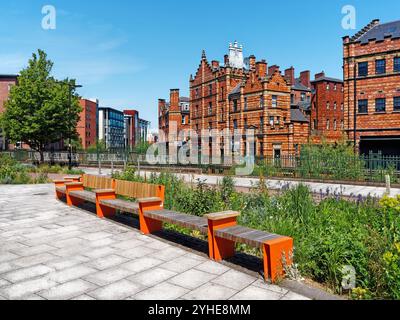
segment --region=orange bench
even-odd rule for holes
[[[59,199],[66,196],[66,188],[65,184],[67,183],[76,182],[80,182],[82,178],[82,176],[66,176],[62,179],[64,180],[53,180],[54,185],[55,183],[56,194],[56,198]]]

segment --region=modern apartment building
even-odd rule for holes
[[[355,148],[363,154],[380,152],[385,155],[400,155],[400,21],[381,24],[379,20],[374,20],[353,36],[344,36],[343,41],[344,69],[344,117],[345,129],[350,140],[354,142]]]
[[[80,119],[77,125],[77,131],[79,135],[82,145],[83,149],[86,149],[96,144],[97,136],[97,130],[98,104],[99,104],[98,100],[80,99],[80,104],[82,108],[82,111],[80,115]]]
[[[17,75],[8,75],[0,74],[0,114],[4,112],[4,105],[5,103],[8,99],[11,86],[16,85],[18,77]],[[2,128],[0,128],[0,150],[5,150],[8,148],[8,144],[4,136],[4,134]]]
[[[124,112],[112,108],[106,107],[100,107],[98,117],[98,135],[99,139],[104,141],[107,149],[121,149],[125,148],[125,135]]]

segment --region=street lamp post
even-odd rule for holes
[[[76,85],[69,82],[68,84],[69,90],[69,99],[68,114],[69,118],[71,114],[72,100],[72,90],[75,89],[80,88],[83,86],[81,85]],[[71,137],[72,133],[72,129],[70,124],[69,129],[69,149],[68,160],[69,162],[68,167],[70,171],[72,168],[72,139]]]

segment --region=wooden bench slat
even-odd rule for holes
[[[197,230],[205,234],[207,233],[208,229],[208,224],[207,219],[201,217],[193,216],[168,210],[151,210],[144,212],[144,216],[148,217],[152,219],[169,223],[192,229]]]
[[[131,202],[119,199],[110,199],[108,200],[101,200],[100,203],[105,205],[105,206],[109,207],[126,212],[131,212],[135,213],[139,210],[139,206],[138,203],[134,202]]]
[[[64,186],[59,186],[61,187],[56,187],[57,192],[64,194],[66,194],[66,187]]]
[[[256,247],[262,248],[263,244],[268,240],[279,238],[283,237],[282,236],[271,233],[266,232],[245,227],[241,226],[236,226],[232,227],[229,227],[221,229],[215,231],[215,236],[221,238],[237,242],[244,243],[251,246]]]
[[[88,191],[84,190],[82,191],[71,191],[69,192],[70,196],[81,199],[86,201],[95,203],[96,201],[96,197],[95,193]]]

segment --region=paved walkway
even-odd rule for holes
[[[0,299],[156,299],[222,299],[283,299],[305,299],[305,297],[277,286],[267,284],[259,278],[250,275],[211,261],[205,257],[154,238],[142,235],[139,231],[108,220],[101,220],[89,212],[69,207],[55,199],[53,185],[11,186],[0,185]]]
[[[340,184],[309,182],[304,182],[283,180],[267,179],[266,181],[268,188],[278,190],[284,187],[292,187],[301,183],[308,186],[314,193],[334,194],[335,193],[350,197],[357,197],[360,195],[363,197],[371,196],[381,198],[386,192],[386,188],[384,187],[365,186],[361,185]],[[222,181],[222,177],[220,176],[176,173],[176,175],[182,177],[187,182],[194,182],[198,179],[204,180],[207,184],[216,185]],[[249,178],[234,178],[236,187],[251,187],[255,185],[259,182],[259,178]],[[92,168],[84,168],[85,172],[92,174],[98,174],[98,169]],[[400,195],[400,188],[392,188],[391,191],[390,196]],[[108,169],[103,169],[102,174],[110,174],[112,170]],[[141,171],[142,175],[146,174],[150,176],[150,172]]]

